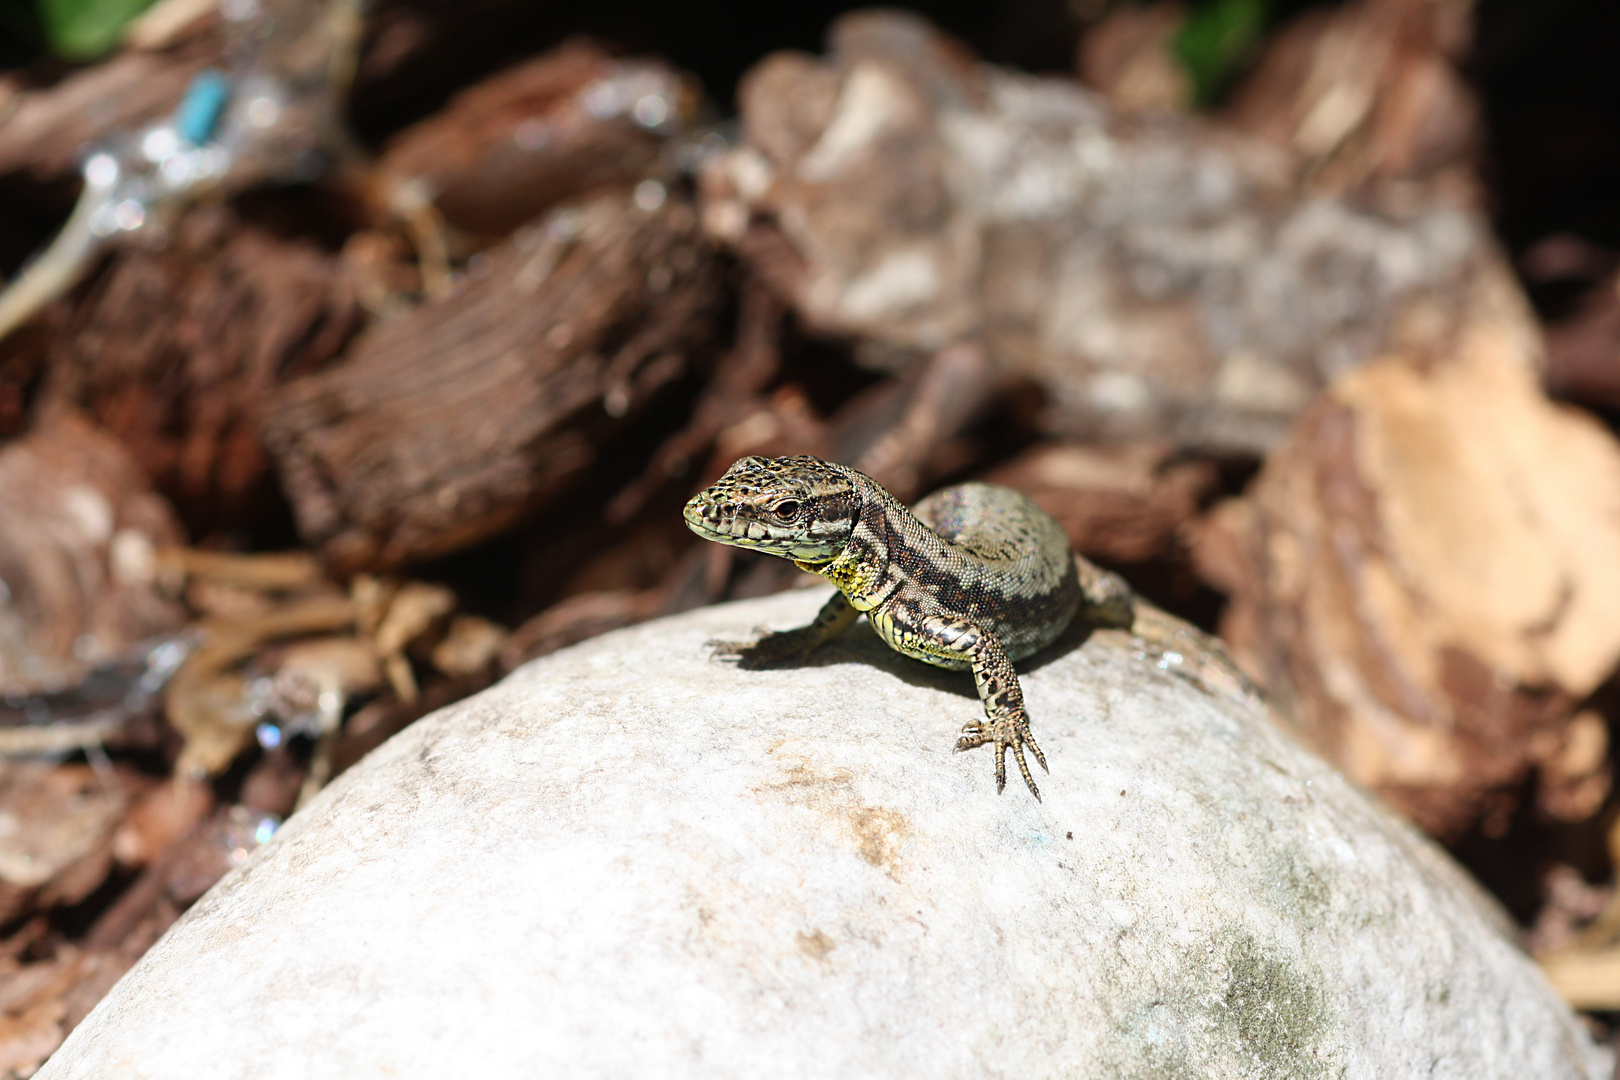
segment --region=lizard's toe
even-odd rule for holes
[[[1021,740],[1033,753],[1044,772],[1050,772],[1044,753],[1034,738],[1026,721],[1020,725]]]
[[[705,643],[713,659],[742,660],[753,646],[751,642],[711,639]]]
[[[983,724],[969,723],[962,728],[960,736],[955,746],[955,750],[959,752],[977,747],[990,740],[991,736],[985,732]]]
[[[1026,720],[1003,717],[984,723],[971,723],[964,726],[955,746],[956,751],[968,750],[989,743],[994,744],[997,793],[1004,791],[1006,780],[1005,752],[1011,747],[1021,775],[1032,794],[1040,802],[1041,796],[1025,758],[1024,747],[1028,747],[1044,770],[1049,771],[1044,754],[1034,739]]]

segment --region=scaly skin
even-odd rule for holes
[[[805,456],[740,459],[717,483],[692,498],[683,512],[690,529],[709,540],[773,553],[829,580],[839,588],[810,625],[745,642],[716,642],[717,654],[736,658],[745,667],[760,667],[806,653],[848,629],[863,612],[879,636],[898,652],[941,668],[972,671],[986,719],[963,727],[957,750],[993,744],[998,793],[1006,786],[1005,754],[1010,747],[1029,791],[1040,796],[1024,755],[1026,746],[1045,770],[1047,760],[1033,737],[1013,663],[1057,639],[1085,601],[1114,625],[1130,625],[1130,597],[1112,577],[1089,570],[1085,592],[1063,528],[1023,495],[1006,488],[974,483],[943,489],[909,510],[872,479],[848,467]]]

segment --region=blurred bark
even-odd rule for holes
[[[964,343],[941,350],[914,368],[908,377],[854,401],[835,420],[832,433],[837,460],[850,462],[906,502],[924,495],[936,478],[960,468],[966,460],[950,460],[951,443],[987,409],[998,382],[983,349],[976,344]]]
[[[1305,162],[1288,150],[1170,115],[1121,120],[1102,99],[1063,80],[1031,77],[980,64],[920,20],[895,13],[862,13],[838,21],[826,60],[780,53],[755,66],[740,90],[746,142],[704,172],[705,227],[728,243],[819,332],[861,339],[902,360],[964,341],[978,341],[996,367],[1037,381],[1049,395],[1044,429],[1073,439],[1168,437],[1180,446],[1258,453],[1280,436],[1290,418],[1328,379],[1397,344],[1443,338],[1464,317],[1456,302],[1492,252],[1484,222],[1462,205],[1422,189],[1363,193],[1355,200],[1323,197],[1305,183]]]
[[[179,627],[184,613],[159,591],[157,551],[180,540],[180,529],[169,506],[149,489],[135,464],[118,443],[77,416],[63,414],[46,421],[37,431],[0,449],[0,694],[59,689],[77,682],[92,664],[118,657],[141,640]]]
[[[1202,503],[1216,492],[1218,477],[1214,465],[1207,461],[1175,461],[1166,443],[1139,443],[1115,447],[1094,447],[1058,444],[1039,447],[986,474],[982,479],[1022,490],[1063,525],[1073,548],[1082,555],[1115,563],[1136,563],[1169,556],[1178,548],[1182,531],[1199,513]]]
[[[1194,97],[1193,81],[1173,52],[1174,38],[1186,19],[1186,6],[1173,0],[1164,0],[1147,6],[1123,5],[1115,7],[1084,33],[1077,58],[1077,69],[1083,83],[1102,94],[1122,113],[1183,111],[1191,107]]]
[[[1355,780],[1382,793],[1431,833],[1454,839],[1490,810],[1487,832],[1505,831],[1515,794],[1534,766],[1541,763],[1551,782],[1573,792],[1592,772],[1573,776],[1571,761],[1598,770],[1604,755],[1567,750],[1574,706],[1609,677],[1620,657],[1620,444],[1590,417],[1546,401],[1535,381],[1536,331],[1516,289],[1504,279],[1496,289],[1474,293],[1472,326],[1445,351],[1395,355],[1348,374],[1299,418],[1286,444],[1272,454],[1247,499],[1221,507],[1198,549],[1205,575],[1233,596],[1222,629],[1238,657],[1294,718],[1301,734]]]
[[[622,185],[648,175],[659,162],[665,135],[678,131],[696,99],[695,88],[670,66],[651,59],[617,60],[591,42],[573,41],[490,78],[458,94],[443,109],[391,139],[379,161],[379,172],[394,183],[414,183],[451,225],[474,232],[504,234],[553,205],[605,187]]]
[[[1309,10],[1271,38],[1258,65],[1233,94],[1225,115],[1236,128],[1269,138],[1298,152],[1307,164],[1314,187],[1335,191],[1356,190],[1400,179],[1421,180],[1471,162],[1484,140],[1478,103],[1456,68],[1468,48],[1473,0],[1360,0],[1343,6]],[[1467,191],[1474,186],[1471,170],[1452,178]]]
[[[61,947],[51,959],[25,965],[10,957],[0,958],[0,983],[6,988],[0,995],[0,1070],[6,1075],[30,1077],[155,939],[156,934],[126,940],[117,951],[81,950],[70,945]]]
[[[130,50],[77,72],[48,88],[17,90],[0,118],[0,174],[23,171],[36,180],[62,180],[77,173],[83,146],[116,131],[136,127],[172,113],[195,73],[219,62],[223,42],[216,31],[185,39],[171,49],[156,51]]]
[[[693,409],[689,424],[657,448],[641,475],[616,494],[606,510],[606,520],[617,526],[627,521],[643,507],[658,488],[678,478],[687,478],[699,456],[709,451],[719,433],[741,415],[762,406],[764,388],[777,373],[780,362],[779,339],[784,311],[780,302],[757,282],[746,287],[740,300],[735,344],[721,357]]]
[[[644,621],[661,613],[663,589],[588,592],[571,597],[553,606],[522,625],[513,633],[501,655],[502,670],[511,671],[529,661],[600,634]]]
[[[687,356],[707,335],[718,296],[718,271],[689,204],[673,195],[649,211],[622,194],[609,194],[551,214],[490,255],[486,270],[460,293],[374,326],[358,340],[341,366],[281,388],[270,403],[264,429],[304,536],[340,568],[388,567],[454,551],[491,536],[553,499],[581,476],[603,448],[627,429],[658,389],[686,370]]]
[[[127,804],[124,792],[102,782],[87,765],[55,766],[39,762],[0,761],[0,819],[15,823],[0,836],[0,924],[10,923],[31,909],[79,903],[99,886],[112,866],[112,836]],[[26,830],[16,825],[27,821]]]
[[[234,525],[265,502],[270,463],[258,432],[259,414],[272,389],[286,380],[312,372],[337,355],[364,318],[342,262],[305,241],[285,240],[239,221],[225,208],[197,208],[182,219],[165,248],[127,247],[118,251],[54,338],[46,400],[77,404],[123,442],[145,472],[203,530]]]

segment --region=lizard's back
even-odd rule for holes
[[[900,550],[890,550],[911,580],[895,599],[947,616],[968,619],[994,634],[1011,660],[1026,657],[1053,641],[1067,626],[1077,611],[1082,596],[1075,564],[1066,534],[1058,523],[1022,493],[1003,487],[976,482],[945,488],[921,500],[911,512],[931,533],[915,534],[916,523],[902,523]],[[939,664],[938,657],[918,657]]]

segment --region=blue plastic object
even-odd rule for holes
[[[194,145],[202,145],[212,137],[230,94],[230,86],[224,74],[216,69],[206,69],[195,75],[180,104],[175,117],[176,130],[181,139]]]

